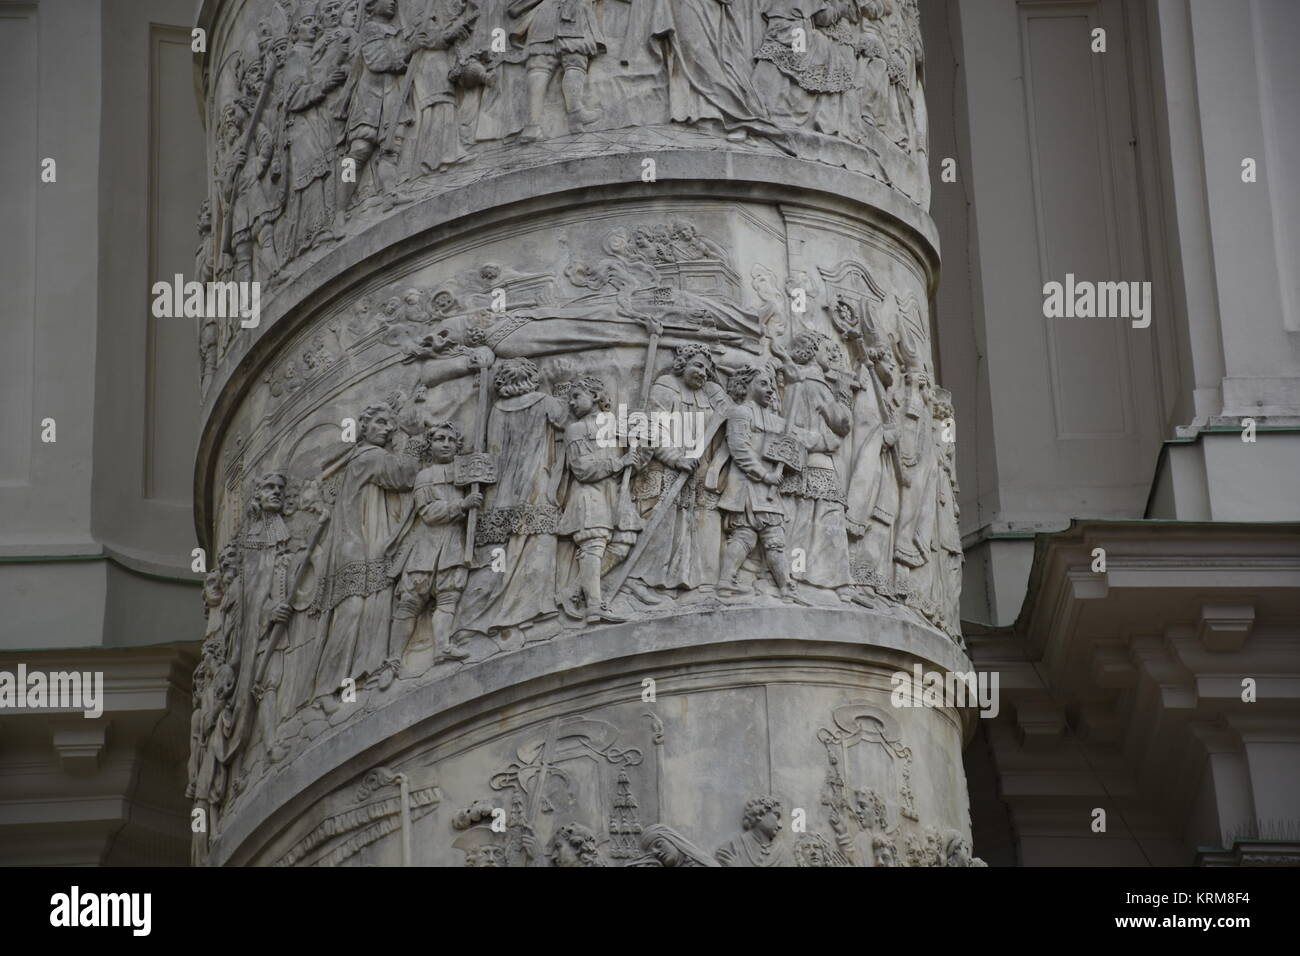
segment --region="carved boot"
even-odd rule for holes
[[[433,663],[438,663],[449,660],[454,661],[463,661],[471,655],[467,650],[454,646],[451,641],[451,634],[455,610],[439,607],[434,611],[432,622],[437,652]]]
[[[582,69],[566,69],[561,80],[561,88],[571,129],[583,127],[599,120],[603,114],[600,109],[587,108],[583,102],[587,78],[587,72]]]
[[[609,622],[621,622],[625,619],[612,613],[607,604],[601,600],[601,569],[603,553],[593,551],[579,556],[579,576],[581,592],[584,598],[587,611],[586,618],[588,623],[604,621]]]
[[[339,235],[343,235],[346,229],[348,207],[358,184],[354,181],[344,182],[340,176],[337,186],[335,208],[335,215],[333,225],[333,232]]]
[[[875,608],[875,602],[870,598],[868,589],[864,587],[855,587],[844,589],[848,591],[848,600],[865,608]],[[844,597],[843,592],[840,597]]]
[[[550,80],[550,72],[541,70],[530,70],[527,75],[528,97],[528,110],[529,122],[520,133],[520,141],[529,142],[540,140],[542,136],[540,121],[544,111],[544,104],[546,89]]]
[[[784,550],[769,550],[767,554],[768,564],[781,596],[781,600],[785,603],[805,603],[800,599],[796,582],[790,574],[789,563]]]
[[[626,621],[625,617],[615,614],[609,607],[608,603],[602,603],[594,607],[588,614],[586,619],[588,623],[596,623],[600,622],[615,623],[621,623]]]
[[[639,601],[652,606],[661,604],[666,598],[657,594],[648,586],[636,579],[628,577],[624,584],[624,588],[631,592]]]
[[[716,592],[719,597],[733,597],[744,593],[739,585],[738,578],[740,567],[748,553],[748,548],[744,542],[733,540],[727,543],[721,565]]]

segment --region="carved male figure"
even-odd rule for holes
[[[320,34],[320,23],[312,6],[302,6],[293,24],[293,43],[284,66],[286,154],[290,175],[289,235],[286,248],[290,256],[299,255],[332,236],[334,193],[328,188],[335,154],[334,127],[327,96],[347,79],[348,73],[343,64],[323,57],[329,48],[316,44]]]
[[[362,67],[350,104],[345,133],[347,145],[346,157],[354,162],[353,172],[339,177],[335,231],[342,232],[346,214],[363,172],[372,163],[389,162],[396,156],[399,133],[395,133],[391,155],[376,155],[377,151],[388,148],[386,141],[397,125],[410,122],[403,114],[401,78],[416,47],[402,37],[397,18],[397,0],[365,0],[365,22],[362,32],[361,53]]]
[[[329,123],[331,152],[331,163],[336,161],[335,152],[345,145],[346,133],[345,126],[350,98],[357,77],[360,40],[356,27],[356,15],[360,0],[345,4],[343,0],[324,0],[320,6],[321,34],[317,42],[314,56],[317,62],[331,68],[343,68],[348,75],[343,83],[328,92],[325,99],[325,114]]]
[[[742,593],[737,577],[742,564],[758,542],[762,543],[767,565],[784,600],[793,600],[797,590],[790,574],[786,549],[784,504],[778,488],[783,476],[782,465],[763,460],[762,454],[766,438],[784,433],[786,422],[772,407],[776,397],[774,375],[769,367],[748,366],[733,373],[726,389],[734,405],[728,409],[726,423],[727,448],[731,458],[718,501],[718,509],[724,513],[724,527],[727,537],[717,585],[718,595],[726,597]]]
[[[753,85],[751,54],[746,20],[749,10],[736,10],[737,4],[715,0],[671,0],[666,6],[667,15],[653,13],[641,20],[643,31],[635,36],[638,41],[649,45],[665,62],[669,114],[672,122],[716,124],[731,141],[743,141],[750,132],[773,137],[780,136],[775,126],[765,117],[760,94]]]
[[[399,655],[404,651],[423,652],[424,647],[411,644],[419,617],[432,600],[433,664],[446,660],[463,660],[469,653],[450,644],[456,606],[467,580],[464,539],[464,515],[484,502],[481,492],[461,493],[453,483],[455,455],[465,447],[461,430],[449,420],[433,424],[426,432],[432,464],[416,474],[412,506],[389,548],[390,573],[399,580],[389,642],[392,653]],[[409,657],[404,666],[419,670]]]
[[[293,558],[290,542],[291,534],[283,516],[287,480],[283,473],[269,472],[258,479],[239,539],[242,560],[243,622],[240,639],[232,659],[240,674],[235,703],[242,736],[251,740],[254,722],[260,731],[265,751],[272,760],[279,759],[284,749],[275,741],[278,727],[277,694],[283,675],[283,646],[269,646],[273,626],[286,624],[292,611],[289,592]],[[257,676],[260,671],[264,675],[259,684]]]
[[[717,580],[722,543],[721,518],[709,494],[695,477],[688,477],[677,495],[677,508],[647,545],[632,572],[634,578],[654,588],[712,589]],[[649,395],[650,411],[694,421],[693,432],[701,436],[708,422],[725,413],[729,400],[718,380],[714,363],[707,346],[690,343],[675,349],[671,371],[655,380]],[[669,484],[673,469],[691,474],[708,463],[691,456],[695,449],[662,443],[653,449],[654,458],[633,486],[633,496],[641,501],[643,517],[648,515]]]
[[[561,90],[570,127],[581,127],[596,122],[602,114],[601,110],[587,106],[585,100],[589,62],[606,50],[606,43],[593,13],[591,0],[515,0],[507,8],[508,15],[519,20],[511,34],[527,50],[528,122],[521,134],[523,141],[540,139],[546,89],[552,76],[561,73]]]
[[[457,63],[457,50],[469,38],[478,15],[478,6],[471,0],[431,0],[429,19],[418,25],[423,31],[424,47],[413,54],[408,68],[412,73],[413,106],[415,111],[416,137],[413,166],[408,175],[434,172],[465,159],[467,154],[461,141],[457,109],[458,92],[449,75]]]
[[[217,812],[225,799],[229,778],[229,766],[238,748],[234,736],[235,728],[234,697],[237,681],[236,668],[227,661],[239,634],[240,618],[239,554],[236,546],[232,544],[222,549],[218,558],[218,581],[212,583],[205,598],[209,608],[208,635],[203,644],[201,661],[194,674],[190,753],[186,794],[204,815],[205,830],[195,833],[192,842],[192,863],[201,864],[206,856],[209,836],[216,826]]]
[[[890,347],[869,348],[857,369],[856,393],[853,405],[852,446],[845,446],[848,483],[846,491],[846,516],[851,543],[851,554],[856,584],[888,592],[893,591],[894,569],[892,534],[898,511],[899,483],[896,413],[890,387],[896,382]]]
[[[571,383],[568,392],[568,405],[574,421],[565,428],[566,464],[574,480],[557,531],[559,535],[571,537],[577,554],[578,588],[589,622],[624,620],[611,612],[601,595],[601,574],[627,555],[643,525],[630,500],[622,497],[621,475],[626,468],[643,466],[648,460],[649,452],[637,448],[622,452],[615,443],[601,441],[600,414],[609,412],[611,403],[606,386],[598,378],[584,377]]]
[[[897,854],[894,842],[883,836],[875,836],[872,841],[872,845],[874,856],[874,866],[892,868],[897,866]]]
[[[568,823],[558,827],[543,852],[552,867],[602,867],[607,866],[599,852],[596,836],[589,828],[577,823]]]
[[[541,391],[540,370],[530,359],[522,358],[500,361],[495,370],[496,399],[487,425],[486,450],[497,463],[498,481],[488,489],[479,519],[475,558],[457,616],[457,628],[483,633],[520,625],[540,617],[556,614],[555,577],[558,518],[557,493],[560,475],[555,441],[569,419],[565,403]]]
[[[243,98],[227,117],[227,161],[223,169],[224,192],[229,196],[230,221],[223,237],[223,250],[233,254],[235,279],[267,281],[280,268],[281,258],[276,242],[276,229],[285,205],[282,145],[273,131],[278,128],[277,115],[281,107],[280,71],[288,53],[288,37],[278,36],[268,39],[265,60],[255,59],[248,63],[242,76]],[[262,99],[262,86],[268,83],[272,86],[264,98],[265,106],[261,115],[255,115],[256,103]],[[252,124],[251,151],[245,147],[248,124]]]
[[[856,44],[857,64],[857,80],[862,120],[874,128],[885,124],[889,103],[889,55],[884,24],[886,16],[892,13],[892,0],[858,0],[860,19]]]
[[[862,600],[852,586],[843,486],[835,456],[851,426],[851,412],[842,389],[831,384],[827,377],[833,373],[838,355],[837,347],[827,336],[809,329],[796,334],[792,346],[793,374],[799,380],[792,385],[793,399],[788,413],[797,427],[807,430],[813,438],[804,470],[786,476],[780,487],[790,511],[789,546],[802,549],[802,570],[791,571],[794,578],[816,586],[836,590],[843,601]]]
[[[900,430],[898,457],[901,469],[900,496],[895,543],[895,561],[907,568],[908,589],[919,598],[925,598],[931,542],[935,527],[937,506],[938,456],[932,425],[932,387],[928,373],[916,365],[911,365],[904,375],[903,421]]]
[[[937,526],[932,545],[933,578],[932,585],[937,622],[955,639],[960,639],[960,595],[963,555],[959,525],[960,510],[956,496],[959,490],[956,477],[955,444],[948,432],[953,413],[947,390],[939,390],[939,397],[934,406],[934,439],[938,447],[939,467],[937,478],[938,499],[936,513]]]
[[[780,802],[773,796],[762,796],[749,800],[744,809],[741,832],[715,850],[715,858],[723,867],[758,867],[791,866],[793,862],[789,847],[779,836],[782,829]]]
[[[385,552],[401,513],[401,501],[396,493],[412,489],[419,463],[388,449],[396,426],[396,413],[390,405],[381,402],[367,406],[357,419],[357,444],[333,469],[343,471],[323,548],[326,586],[321,623],[320,651],[311,699],[323,698],[326,708],[342,688],[345,677],[360,683],[365,676],[379,673],[389,660],[388,634],[392,607],[392,588]]]

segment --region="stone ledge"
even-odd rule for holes
[[[577,687],[657,668],[680,670],[689,665],[733,661],[764,667],[837,663],[907,668],[917,661],[944,671],[969,671],[975,669],[965,654],[943,635],[900,619],[880,617],[875,633],[867,634],[860,613],[804,608],[730,609],[691,615],[693,626],[664,627],[663,619],[634,622],[599,629],[576,640],[554,640],[491,659],[405,693],[375,711],[337,729],[270,776],[257,780],[248,801],[227,815],[221,833],[214,839],[209,860],[212,866],[246,862],[252,837],[273,832],[294,805],[326,794],[343,779],[390,760],[418,738],[428,740],[486,712],[502,712],[527,700],[562,692],[566,700],[575,700]],[[967,740],[974,731],[974,716],[963,714],[963,735]],[[816,634],[815,638],[795,637],[797,633]],[[400,691],[401,681],[388,692]]]

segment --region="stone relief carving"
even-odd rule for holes
[[[856,767],[868,785],[848,788],[839,774],[840,758],[833,759],[821,800],[830,813],[831,833],[818,832],[801,809],[797,829],[789,825],[788,802],[769,794],[756,795],[737,809],[736,831],[710,850],[659,816],[658,758],[648,759],[639,748],[620,745],[620,721],[579,715],[552,721],[542,733],[528,731],[514,748],[517,758],[491,778],[491,786],[499,796],[477,800],[451,816],[452,848],[461,852],[464,866],[750,867],[985,866],[971,856],[969,840],[958,832],[921,824],[915,813],[899,813],[901,796],[882,797],[880,787],[889,787],[888,775],[867,763]],[[848,753],[854,746],[879,746],[910,755],[883,711],[861,702],[836,708],[832,721],[837,729],[818,732],[829,752]],[[655,734],[656,748],[662,741],[662,731]]]
[[[632,620],[723,606],[796,604],[899,616],[942,629],[960,644],[957,610],[961,565],[948,394],[931,383],[925,317],[913,296],[886,296],[861,263],[849,262],[791,279],[815,290],[820,307],[797,315],[771,269],[745,291],[723,245],[688,220],[568,232],[553,269],[488,262],[433,284],[370,293],[304,334],[262,383],[260,422],[228,448],[221,559],[205,585],[208,634],[195,680],[196,710],[190,776],[194,800],[214,813],[263,773],[332,727],[380,705],[395,682],[430,681],[527,644]],[[911,816],[908,755],[894,748],[902,815]],[[827,730],[835,747],[861,731],[852,721]],[[339,415],[355,420],[355,443],[340,442]],[[676,439],[630,422],[675,422]],[[849,821],[851,800],[843,795],[835,812]],[[234,508],[241,487],[249,506]]]
[[[411,830],[413,823],[435,812],[442,802],[442,792],[433,779],[431,767],[420,768],[412,777],[387,767],[377,767],[367,773],[359,786],[337,793],[326,799],[323,819],[291,844],[287,850],[274,861],[274,866],[334,866],[345,865],[363,851],[393,833],[399,833],[405,865],[410,865]]]
[[[549,162],[560,143],[566,156],[688,147],[713,148],[720,138],[734,148],[777,151],[853,169],[901,189],[923,208],[928,205],[923,57],[916,0],[819,0],[810,6],[786,0],[648,0],[631,4],[597,0],[261,0],[235,11],[228,39],[209,65],[213,107],[210,194],[200,215],[197,279],[259,280],[267,297],[320,252],[394,207],[495,173]],[[207,335],[202,346],[204,369],[230,351],[235,327]]]

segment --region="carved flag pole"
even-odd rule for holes
[[[222,217],[218,222],[218,233],[213,247],[215,255],[219,255],[224,249],[223,243],[228,239],[226,219],[227,213],[233,217],[234,195],[238,179],[247,161],[254,137],[267,103],[273,80],[279,65],[279,61],[275,54],[275,47],[281,39],[277,38],[268,44],[266,55],[268,63],[263,74],[261,89],[247,128],[242,146],[243,159],[236,163],[231,178],[230,200],[222,211]]]
[[[559,717],[555,717],[548,727],[547,734],[542,751],[535,786],[530,796],[528,816],[528,826],[531,832],[536,832],[535,825],[551,760],[553,759],[554,751],[558,734]],[[530,865],[534,866],[541,865],[538,856],[530,857]]]
[[[658,348],[662,334],[662,323],[652,320],[644,369],[640,388],[638,409],[645,415],[645,422],[649,423],[648,405],[649,395],[652,384]],[[620,507],[629,500],[630,481],[633,470],[631,465],[623,470],[620,487],[619,502]]]
[[[866,345],[866,337],[870,337],[872,341],[880,343],[880,334],[876,330],[876,324],[871,319],[871,300],[867,299],[862,304],[862,323],[865,328],[865,336],[859,344],[862,354],[862,362],[866,365],[867,376],[871,378],[871,385],[876,394],[876,401],[880,406],[880,419],[881,427],[894,424],[893,415],[889,407],[889,397],[884,391],[884,386],[876,372],[876,363],[871,361],[871,351]],[[893,461],[894,475],[902,485],[902,464],[898,458],[898,451],[892,447],[889,451],[889,460]],[[886,340],[883,348],[888,350],[889,344]]]
[[[703,455],[701,461],[693,472],[678,470],[667,484],[662,494],[644,525],[633,548],[624,561],[614,568],[602,582],[602,594],[607,595],[606,602],[612,602],[631,573],[640,557],[644,552],[655,531],[677,504],[677,498],[689,476],[698,476],[703,463]],[[706,449],[725,422],[725,416],[715,413],[705,431],[701,447]]]
[[[488,397],[490,382],[490,369],[485,365],[479,369],[477,408],[473,454],[456,456],[454,482],[458,486],[470,485],[471,494],[479,493],[483,483],[490,484],[496,482],[495,465],[486,453],[486,435],[489,410]],[[479,508],[475,507],[467,511],[464,559],[467,565],[471,564],[474,554]]]

